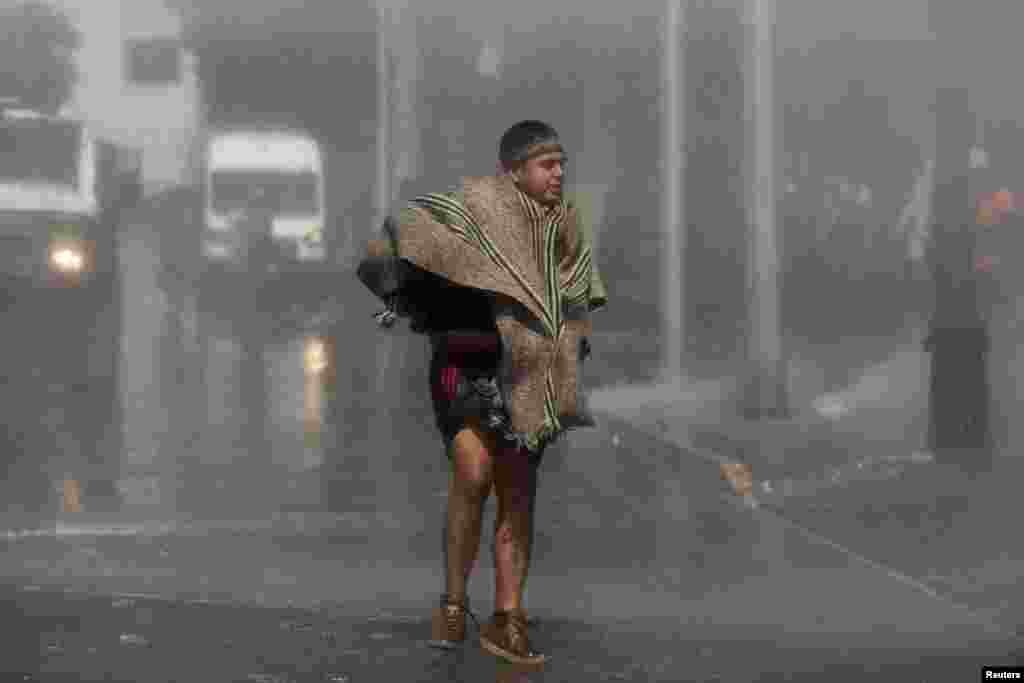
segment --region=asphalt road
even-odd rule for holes
[[[706,465],[648,437],[616,428],[583,433],[543,465],[537,555],[526,604],[539,623],[536,640],[554,656],[548,668],[526,680],[746,681],[805,680],[976,680],[982,665],[1011,662],[1018,642],[986,620],[879,567],[872,566],[773,517],[747,510],[707,486]],[[497,673],[475,645],[445,659],[422,648],[432,603],[440,588],[439,547],[443,470],[427,466],[405,501],[364,500],[332,520],[313,517],[261,530],[197,525],[167,534],[53,536],[6,541],[2,582],[9,589],[3,622],[20,643],[6,667],[34,673],[84,672],[109,673],[112,680],[245,680],[249,674],[288,676],[279,680],[329,680],[328,674],[344,674],[352,680],[481,680]],[[493,579],[486,559],[469,592],[478,616],[488,616]],[[144,608],[142,618],[110,596],[133,594]],[[120,642],[120,633],[141,635],[151,646],[141,649]],[[314,623],[289,632],[286,619]],[[63,641],[59,649],[47,649],[52,638]],[[48,592],[55,589],[74,591],[63,597]],[[109,597],[84,600],[82,593]],[[321,642],[325,630],[337,635]]]

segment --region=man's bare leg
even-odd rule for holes
[[[446,521],[444,533],[444,549],[446,572],[446,593],[451,600],[462,602],[467,596],[468,581],[478,557],[482,529],[483,509],[493,484],[494,468],[492,455],[493,439],[477,424],[471,424],[459,432],[453,441],[452,470],[450,477]]]
[[[536,467],[523,452],[506,450],[495,459],[495,487],[498,499],[498,512],[496,521],[494,554],[496,577],[495,613],[481,632],[481,644],[486,651],[515,665],[533,666],[543,664],[547,657],[534,649],[530,642],[527,619],[523,604],[526,577],[529,569],[533,532],[533,516],[536,487]]]
[[[537,476],[537,469],[522,452],[505,451],[495,461],[495,487],[498,499],[498,511],[496,516],[494,554],[496,578],[495,610],[502,612],[522,610],[522,606],[526,580],[529,569],[532,549]]]

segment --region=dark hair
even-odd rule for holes
[[[499,160],[506,169],[511,169],[514,165],[527,159],[532,148],[538,145],[559,145],[559,137],[557,131],[549,124],[536,120],[525,120],[512,125],[502,136],[499,146]]]

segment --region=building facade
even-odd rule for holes
[[[201,107],[196,79],[189,56],[181,47],[181,19],[165,7],[163,0],[50,0],[54,5],[65,12],[81,33],[82,43],[77,55],[79,80],[69,107],[70,112],[90,123],[100,134],[119,144],[138,149],[142,155],[142,175],[146,193],[151,193],[167,187],[189,183],[193,141],[199,126]]]

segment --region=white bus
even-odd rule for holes
[[[323,235],[326,223],[324,169],[321,149],[317,141],[305,133],[280,129],[237,129],[211,133],[206,140],[203,157],[203,207],[204,211],[202,249],[207,262],[229,264],[266,265],[274,268],[297,264],[323,262],[325,258]],[[263,247],[256,258],[251,250],[255,242]]]

